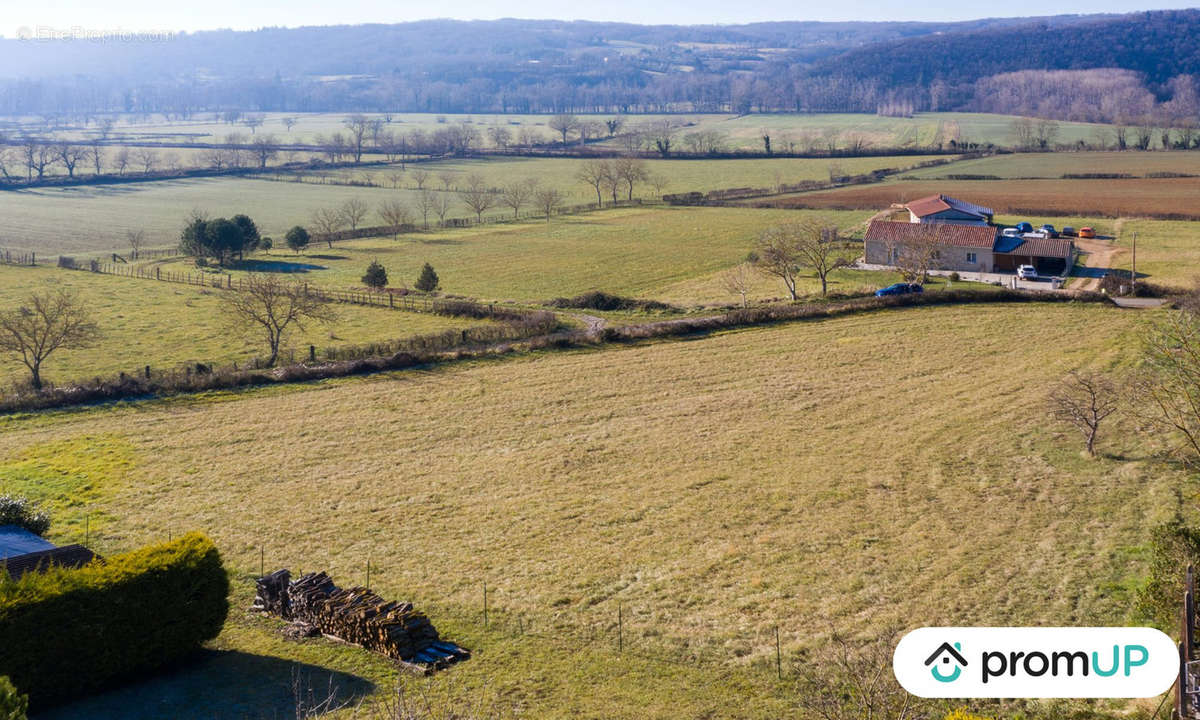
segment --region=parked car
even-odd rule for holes
[[[1079,231],[1079,238],[1095,238],[1095,232],[1093,228],[1089,227],[1082,227]]]
[[[1034,229],[1031,223],[1027,222],[1021,222],[1016,225],[1016,228],[1019,233],[1031,233]]]
[[[1076,229],[1070,226],[1064,226],[1061,231],[1061,235],[1065,237],[1076,237],[1078,233],[1077,233]]]
[[[897,283],[875,291],[875,296],[881,297],[923,292],[923,288],[920,284],[914,283]]]
[[[1055,228],[1052,224],[1043,224],[1040,229],[1046,233],[1047,237],[1054,238],[1058,237],[1059,234]]]
[[[1019,237],[1021,233],[1017,228],[1013,227],[1011,228],[1004,228],[1002,231],[1002,236],[1005,237],[1012,238]]]
[[[1020,265],[1017,270],[1017,278],[1025,280],[1035,280],[1039,278],[1036,268],[1031,265]]]

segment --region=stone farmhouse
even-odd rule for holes
[[[1015,236],[1003,235],[992,221],[994,214],[991,209],[939,194],[910,202],[905,207],[909,216],[909,222],[875,220],[870,223],[864,239],[864,257],[868,264],[896,266],[906,247],[934,245],[932,269],[978,273],[996,273],[1015,272],[1019,265],[1033,265],[1041,275],[1063,275],[1073,263],[1074,244],[1070,239],[1049,237],[1034,233]]]

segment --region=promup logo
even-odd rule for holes
[[[1157,696],[1170,687],[1178,672],[1179,656],[1172,639],[1152,628],[1127,627],[1123,628],[922,628],[906,635],[897,646],[893,661],[896,678],[908,692],[922,697],[1063,698],[1136,698]]]
[[[961,653],[962,648],[961,643],[956,642],[952,645],[944,641],[925,661],[926,666],[932,665],[931,673],[935,680],[945,683],[953,682],[959,678],[963,668],[969,663]],[[947,665],[955,664],[952,672],[944,675],[936,662],[940,659],[941,664]]]

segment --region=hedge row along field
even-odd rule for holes
[[[1055,293],[997,288],[990,290],[955,289],[909,295],[880,297],[871,296],[829,303],[777,304],[737,310],[717,315],[698,316],[601,329],[548,332],[555,324],[550,313],[532,313],[527,323],[484,328],[480,340],[490,336],[493,344],[470,344],[470,331],[430,337],[427,350],[407,346],[397,352],[394,345],[384,343],[348,349],[343,358],[295,364],[277,368],[244,370],[225,368],[203,374],[175,372],[150,378],[122,374],[116,378],[97,378],[72,385],[0,396],[0,414],[129,399],[140,399],[206,391],[294,383],[406,369],[454,361],[499,356],[522,350],[540,350],[674,337],[783,322],[824,319],[890,308],[958,304],[997,303],[1108,303],[1106,295],[1090,292],[1067,292]],[[444,338],[444,346],[434,341]]]
[[[18,580],[0,579],[0,674],[9,676],[20,692],[28,694],[32,708],[42,708],[99,690],[117,681],[149,672],[181,659],[220,633],[228,611],[229,580],[216,547],[206,536],[192,532],[171,542],[147,547],[77,569],[29,573]]]

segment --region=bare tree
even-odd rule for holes
[[[1095,441],[1099,431],[1100,424],[1117,410],[1117,388],[1106,376],[1095,373],[1072,371],[1050,394],[1048,412],[1055,420],[1073,427],[1082,433],[1086,442],[1086,450],[1089,456],[1095,456]]]
[[[747,296],[750,288],[750,276],[745,264],[741,264],[729,269],[722,273],[721,278],[722,287],[729,293],[735,295],[739,295],[741,299],[741,304],[743,308],[748,306]]]
[[[627,192],[627,200],[632,201],[636,183],[644,181],[649,177],[649,172],[644,161],[638,158],[626,156],[622,156],[614,160],[611,164],[613,174],[625,185]]]
[[[260,169],[265,169],[268,162],[278,154],[277,141],[273,135],[268,134],[263,136],[256,137],[251,141],[252,150],[258,161]]]
[[[666,174],[659,173],[649,175],[648,181],[655,190],[655,194],[661,197],[670,183],[670,179]]]
[[[117,151],[114,156],[114,165],[116,166],[119,175],[123,175],[131,160],[131,154],[129,148],[122,146]]]
[[[679,129],[679,125],[675,120],[663,119],[647,124],[644,129],[645,136],[662,157],[669,157],[675,137]]]
[[[514,219],[519,219],[519,213],[521,208],[530,202],[536,190],[538,182],[533,177],[514,181],[505,186],[501,192],[501,202],[514,210]]]
[[[418,190],[425,190],[425,184],[429,177],[429,171],[420,168],[413,169],[412,176]]]
[[[471,209],[477,216],[477,222],[482,222],[482,214],[496,204],[497,198],[481,176],[473,174],[467,178],[466,186],[458,191],[459,196],[465,205]]]
[[[545,215],[547,222],[549,222],[553,214],[562,204],[564,199],[562,193],[556,188],[541,188],[535,194],[534,201],[538,209]]]
[[[554,131],[560,133],[562,140],[562,144],[566,145],[568,141],[568,134],[579,128],[579,119],[575,115],[567,113],[560,113],[550,118],[548,125]]]
[[[543,139],[541,132],[535,128],[526,126],[521,128],[518,132],[518,143],[527,149],[529,149],[541,143]]]
[[[1140,401],[1133,406],[1135,412],[1167,435],[1182,441],[1183,454],[1191,464],[1200,464],[1200,320],[1192,308],[1196,308],[1194,297],[1185,302],[1185,309],[1171,314],[1149,332],[1145,339],[1144,363],[1132,383],[1133,396]]]
[[[290,133],[293,128],[297,123],[297,118],[290,116],[281,119],[281,123],[285,126],[286,131]]]
[[[439,180],[442,184],[442,189],[447,192],[453,189],[456,177],[454,173],[448,172],[443,172],[438,175]]]
[[[810,715],[826,720],[913,720],[926,717],[931,709],[923,701],[904,690],[895,679],[892,667],[892,653],[897,641],[897,632],[888,631],[882,637],[867,643],[856,643],[836,631],[817,656],[804,664],[806,669],[794,694]]]
[[[349,133],[349,151],[353,158],[355,163],[361,162],[365,141],[371,127],[371,122],[365,115],[355,114],[348,117],[343,121],[343,125]]]
[[[451,196],[446,193],[430,192],[431,200],[431,208],[438,218],[441,226],[445,226],[446,218],[451,206]]]
[[[378,214],[385,224],[393,229],[393,237],[397,240],[404,227],[412,224],[413,214],[408,206],[398,200],[389,200],[382,203],[378,209]]]
[[[434,193],[429,190],[422,190],[418,196],[417,205],[421,213],[423,222],[423,226],[425,230],[429,229],[428,217],[430,212],[434,207]]]
[[[311,224],[316,233],[325,239],[330,249],[332,249],[333,236],[342,228],[345,221],[345,217],[340,209],[326,208],[320,208],[312,212],[311,219]]]
[[[403,172],[392,172],[387,175],[387,178],[393,189],[397,189],[403,179]]]
[[[797,299],[796,280],[802,269],[812,269],[820,281],[822,296],[827,293],[828,275],[833,271],[848,264],[850,260],[844,255],[845,243],[839,238],[837,228],[813,219],[768,228],[760,238],[752,255],[754,265],[765,274],[775,276],[783,280],[793,300]]]
[[[608,135],[611,139],[620,131],[624,124],[624,119],[618,116],[619,117],[613,117],[605,120],[604,123]]]
[[[46,169],[53,165],[57,158],[57,154],[50,145],[33,138],[23,138],[20,147],[27,169],[27,179],[33,180],[35,172],[37,181],[43,179]]]
[[[251,130],[252,135],[256,134],[256,129],[263,125],[265,118],[260,115],[253,115],[245,118],[242,122],[242,124]]]
[[[602,206],[603,202],[602,190],[605,186],[605,182],[609,175],[608,161],[600,159],[589,159],[580,164],[575,176],[579,181],[592,187],[597,195],[597,207]]]
[[[54,150],[57,155],[59,160],[67,171],[69,177],[74,177],[75,169],[78,163],[86,157],[88,151],[85,147],[68,142],[61,142],[56,145]]]
[[[494,147],[502,150],[507,148],[511,142],[512,138],[512,134],[510,129],[504,126],[497,125],[489,128],[487,134]]]
[[[0,351],[18,355],[31,374],[31,386],[38,391],[43,388],[41,369],[44,362],[52,353],[61,348],[74,349],[85,348],[94,344],[101,336],[99,328],[93,321],[87,306],[73,292],[59,289],[32,294],[25,299],[24,304],[12,310],[0,312]]]
[[[284,336],[291,326],[304,330],[307,321],[330,322],[336,319],[336,314],[331,305],[308,293],[307,286],[300,282],[281,279],[278,275],[251,273],[244,279],[239,290],[221,293],[222,308],[232,324],[249,332],[263,334],[270,354],[266,365],[270,367],[275,365]]]
[[[910,282],[926,282],[929,270],[933,268],[939,258],[940,246],[936,235],[932,233],[923,233],[889,249],[889,254],[896,259],[894,263],[906,280]]]
[[[339,211],[342,216],[344,223],[349,226],[351,230],[356,230],[369,213],[369,207],[365,202],[358,198],[349,198],[340,207]]]
[[[142,229],[131,229],[126,231],[126,238],[131,250],[131,259],[137,259],[141,250],[144,245],[146,237],[146,232]]]
[[[146,147],[139,147],[134,151],[133,156],[136,162],[140,164],[143,173],[147,174],[152,172],[159,159],[159,155],[157,151],[152,148]]]

